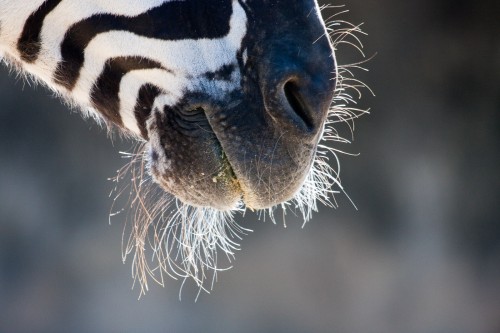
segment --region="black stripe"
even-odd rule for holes
[[[220,38],[228,34],[230,28],[229,23],[232,12],[231,0],[189,0],[185,1],[174,1],[165,3],[144,13],[134,17],[105,14],[95,15],[72,26],[68,31],[61,46],[62,59],[58,64],[54,77],[54,81],[70,90],[74,87],[79,76],[79,72],[84,62],[84,51],[90,42],[97,34],[112,31],[128,31],[141,36],[164,40],[173,40],[211,38]]]
[[[26,21],[21,35],[18,41],[17,47],[20,53],[21,59],[27,62],[34,62],[37,58],[39,54],[41,46],[40,35],[45,17],[63,0],[47,0],[34,12],[29,17]]]
[[[118,57],[107,60],[104,68],[93,87],[91,93],[91,99],[95,108],[99,110],[106,119],[119,126],[123,126],[120,111],[119,90],[121,81],[124,75],[133,70],[150,69],[160,69],[167,70],[159,63],[152,60],[139,57]]]
[[[162,93],[161,89],[151,84],[144,84],[139,90],[137,101],[134,111],[138,126],[144,139],[148,140],[148,132],[146,126],[146,119],[150,116],[154,101],[155,101],[156,97]]]
[[[232,75],[235,70],[235,65],[233,64],[226,64],[217,70],[212,72],[206,72],[204,75],[208,80],[231,81],[231,79]]]

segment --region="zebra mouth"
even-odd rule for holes
[[[238,192],[246,208],[253,209],[265,209],[289,200],[293,197],[302,185],[314,158],[319,133],[313,139],[308,139],[286,130],[277,129],[275,120],[269,115],[265,106],[256,104],[251,97],[242,101],[234,101],[221,108],[207,108],[206,113],[212,130],[217,139],[217,143],[223,154],[223,161],[230,171],[233,180],[238,187]]]
[[[242,114],[241,108],[247,108],[246,103],[234,103],[221,108],[211,106],[191,108],[175,107],[165,107],[163,111],[155,110],[147,124],[150,141],[149,168],[154,180],[164,190],[190,205],[202,207],[211,207],[222,211],[235,209],[243,203],[249,209],[260,209],[270,207],[290,199],[301,185],[312,161],[316,144],[306,144],[302,139],[299,143],[289,138],[290,144],[295,147],[293,153],[291,147],[280,139],[267,128],[259,128],[259,122],[255,119],[236,116]],[[255,117],[259,112],[245,113]]]
[[[166,192],[170,193],[184,202],[194,206],[211,207],[220,210],[231,210],[238,206],[242,196],[240,185],[229,160],[225,153],[222,145],[209,123],[205,110],[200,107],[187,109],[182,107],[165,107],[164,111],[155,110],[152,119],[148,120],[149,146],[149,168],[153,178]]]
[[[187,95],[183,100],[174,106],[163,106],[162,110],[155,108],[147,122],[147,128],[150,144],[149,168],[154,180],[162,189],[178,198],[185,203],[195,206],[210,207],[223,211],[235,209],[243,203],[249,209],[261,209],[271,207],[291,199],[301,187],[307,175],[314,157],[323,122],[312,117],[311,107],[306,103],[306,95],[293,86],[282,84],[280,90],[276,90],[276,98],[269,98],[269,102],[255,103],[256,97],[251,94],[244,95],[238,94],[231,95],[227,100],[215,102],[211,96],[200,94]]]

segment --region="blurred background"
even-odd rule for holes
[[[384,0],[350,0],[346,5],[350,12],[340,17],[356,24],[363,22],[368,36],[363,39],[367,56],[378,54],[365,65],[371,71],[357,75],[377,93],[375,98],[366,92],[359,106],[371,108],[371,114],[356,121],[355,143],[343,149],[361,156],[341,156],[343,184],[359,210],[339,195],[340,209],[322,208],[306,226],[289,216],[286,226],[260,221],[250,213],[241,224],[255,231],[244,238],[233,268],[220,274],[211,295],[203,293],[195,303],[197,289],[187,283],[180,302],[178,296],[182,281],[168,280],[165,288],[152,284],[149,293],[138,301],[138,288],[132,290],[131,262],[121,263],[121,244],[124,216],[118,216],[108,225],[113,183],[107,180],[125,163],[118,151],[130,151],[133,143],[107,139],[106,130],[70,111],[43,88],[29,86],[2,67],[0,77],[0,332],[221,332],[460,333],[499,333],[500,327],[500,12],[498,2],[492,0],[472,1],[432,0],[410,1]],[[359,60],[338,50],[339,63]]]

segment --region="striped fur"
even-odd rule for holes
[[[212,1],[200,0],[178,1],[158,0],[126,1],[84,1],[70,0],[24,1],[0,0],[0,51],[9,59],[14,59],[21,67],[85,111],[89,111],[133,135],[147,139],[144,120],[149,116],[144,107],[144,99],[148,99],[147,105],[152,105],[151,100],[162,100],[158,103],[174,104],[187,92],[204,83],[206,76],[216,72],[225,66],[236,65],[236,55],[245,34],[246,14],[237,0]],[[195,11],[212,16],[210,20],[200,20]],[[228,82],[224,81],[219,88],[227,89]],[[118,77],[116,68],[123,70]],[[238,82],[232,81],[234,87]]]

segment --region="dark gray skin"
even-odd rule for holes
[[[187,203],[197,206],[208,206],[222,210],[232,209],[241,198],[247,208],[254,209],[267,208],[291,199],[302,184],[311,166],[332,99],[335,86],[336,62],[323,23],[316,13],[314,0],[249,0],[242,4],[248,16],[247,34],[238,55],[238,64],[224,73],[217,73],[217,79],[224,80],[224,76],[234,70],[241,73],[240,87],[215,100],[211,95],[202,90],[190,93],[176,106],[154,111],[148,125],[149,137],[161,142],[164,152],[152,146],[150,150],[150,169],[155,181],[167,191]],[[162,165],[168,158],[170,165],[167,171]]]

